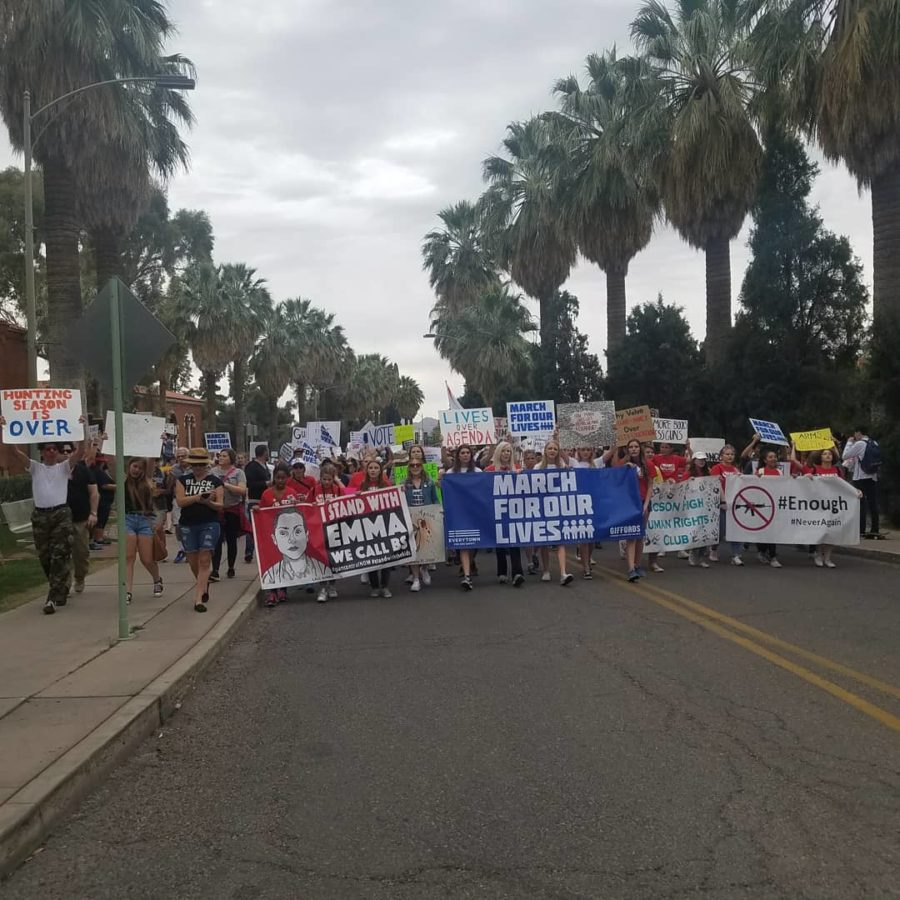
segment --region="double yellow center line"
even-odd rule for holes
[[[896,732],[900,732],[900,718],[789,658],[785,654],[801,659],[821,669],[835,673],[900,701],[900,688],[746,624],[717,610],[676,593],[643,583],[628,583],[618,572],[603,566],[596,566],[594,573],[678,615],[764,659],[838,699]]]

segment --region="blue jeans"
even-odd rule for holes
[[[126,535],[146,536],[153,538],[155,522],[155,516],[149,516],[139,513],[127,513],[125,519],[125,531]]]
[[[187,525],[182,520],[181,529],[183,546],[186,553],[215,550],[220,535],[220,526],[218,522]]]

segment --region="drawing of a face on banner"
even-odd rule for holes
[[[274,588],[301,583],[310,583],[328,578],[331,573],[327,566],[328,560],[319,510],[317,506],[302,505],[282,508],[274,517],[271,531],[268,535],[261,534],[257,546],[260,563],[262,587]]]

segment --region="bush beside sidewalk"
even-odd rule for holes
[[[112,767],[170,715],[193,680],[217,654],[256,604],[258,590],[257,567],[239,562],[235,579],[224,579],[212,587],[209,611],[201,615],[192,610],[192,578],[188,565],[160,564],[166,592],[154,599],[149,576],[138,565],[130,621],[135,630],[132,640],[117,642],[117,569],[113,564],[88,576],[84,593],[72,595],[69,603],[53,617],[41,614],[42,597],[0,616],[0,760],[0,877],[10,871],[38,846],[55,822],[99,782]],[[170,540],[170,560],[176,553]]]

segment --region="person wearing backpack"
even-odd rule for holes
[[[881,466],[881,452],[877,441],[869,437],[867,426],[859,425],[846,443],[842,455],[842,459],[853,485],[861,494],[860,523],[860,536],[866,536],[867,513],[871,521],[871,535],[878,536],[879,530],[878,478]]]

